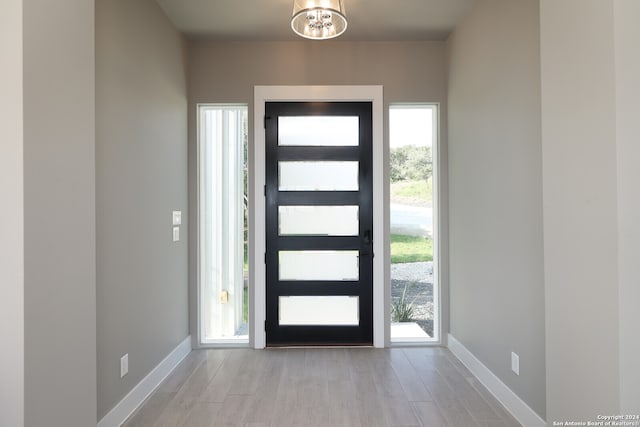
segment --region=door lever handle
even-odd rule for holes
[[[370,230],[366,230],[364,233],[363,240],[364,244],[368,246],[370,246],[372,242],[371,233],[371,231]]]

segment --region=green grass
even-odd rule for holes
[[[413,200],[421,202],[430,202],[432,199],[432,180],[430,179],[427,181],[400,181],[391,183],[391,199],[393,200],[400,199]]]
[[[394,264],[399,263],[418,262],[433,261],[433,240],[429,238],[392,234],[391,237],[391,263]]]

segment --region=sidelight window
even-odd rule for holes
[[[198,105],[198,193],[199,327],[200,343],[205,344],[248,342],[248,282],[247,247],[247,107],[243,105]]]

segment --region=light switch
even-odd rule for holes
[[[177,225],[181,225],[181,211],[173,211],[172,214],[172,225],[177,226]]]
[[[176,242],[180,240],[180,231],[179,227],[175,226],[177,227],[173,227],[173,242]]]

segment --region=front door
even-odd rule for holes
[[[373,335],[372,134],[372,102],[268,102],[265,106],[266,154],[266,257],[266,346],[311,345],[372,345]]]

